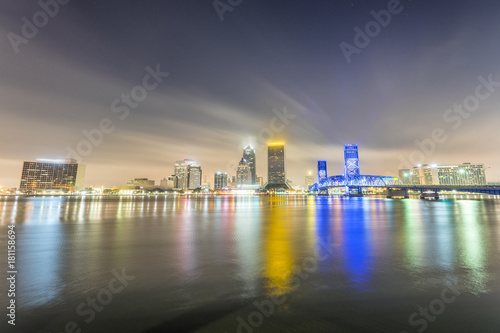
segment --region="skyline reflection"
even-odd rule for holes
[[[497,243],[500,236],[498,220],[500,205],[498,201],[443,200],[434,202],[369,198],[298,197],[210,197],[194,198],[160,197],[87,197],[3,198],[0,202],[0,227],[15,222],[19,235],[18,259],[23,273],[20,282],[21,298],[25,307],[34,308],[59,302],[70,293],[76,295],[107,280],[111,267],[126,267],[145,279],[136,281],[137,289],[154,287],[159,297],[178,297],[182,292],[195,299],[213,292],[225,297],[244,299],[266,295],[282,295],[312,291],[318,288],[342,288],[368,294],[381,286],[380,281],[392,279],[401,286],[431,289],[444,280],[454,281],[473,294],[482,294],[495,289],[494,274],[489,266],[500,257]],[[292,281],[304,259],[313,257],[316,253],[325,260],[318,261],[318,268],[304,279],[299,290],[292,289]],[[201,288],[204,284],[214,284],[213,289]],[[333,249],[330,253],[325,245]]]

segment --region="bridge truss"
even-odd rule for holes
[[[359,175],[348,177],[344,175],[335,175],[337,176],[332,176],[318,182],[310,187],[310,191],[318,191],[327,190],[328,188],[341,187],[353,188],[366,187],[382,187],[386,188],[392,186],[403,185],[399,178],[385,176],[367,175]]]

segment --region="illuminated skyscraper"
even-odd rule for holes
[[[189,189],[193,189],[201,187],[201,181],[202,177],[201,168],[201,164],[193,160],[187,159],[182,160],[175,162],[175,168],[174,172],[176,177],[177,175],[178,188],[184,190]]]
[[[216,172],[214,176],[214,188],[215,190],[219,190],[223,189],[227,187],[228,176],[226,172]]]
[[[281,188],[288,189],[289,187],[286,181],[285,154],[285,148],[284,143],[269,143],[268,146],[268,181],[266,189]]]
[[[249,144],[244,148],[243,153],[243,158],[245,159],[249,166],[251,175],[250,184],[254,185],[257,184],[256,175],[256,160],[255,149]]]
[[[187,164],[184,162],[187,160],[180,160],[175,162],[174,169],[174,173],[177,178],[177,184],[178,188],[182,190],[186,189],[186,174]]]
[[[239,163],[237,170],[237,177],[236,175],[237,184],[239,187],[243,185],[248,185],[252,184],[252,180],[251,169],[248,162],[242,157]]]
[[[23,166],[20,184],[20,190],[37,192],[51,190],[58,190],[68,192],[72,192],[77,191],[83,188],[83,183],[85,172],[85,165],[78,164],[76,160],[72,159],[54,160],[40,159],[35,162],[31,161],[24,161]]]
[[[202,187],[201,186],[202,176],[201,164],[197,162],[193,161],[191,163],[187,165],[187,189],[191,190]]]

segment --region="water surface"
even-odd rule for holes
[[[4,197],[0,199],[0,238],[2,245],[7,243],[7,224],[15,224],[17,233],[18,295],[17,332],[63,332],[67,323],[73,321],[84,332],[419,332],[500,332],[500,200],[442,200],[436,201],[294,196],[286,197],[157,197]],[[130,277],[119,292],[109,293],[110,283],[120,272]],[[2,246],[1,266],[7,272],[6,246]],[[89,298],[98,300],[97,310],[90,310]],[[0,288],[6,290],[6,281],[1,279]],[[428,310],[427,317],[419,308]]]

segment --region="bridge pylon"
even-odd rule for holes
[[[346,186],[345,188],[345,192],[346,196],[353,197],[363,197],[362,187],[352,186]]]
[[[407,189],[404,189],[390,188],[388,186],[387,191],[387,198],[402,197],[406,198],[404,199],[409,199],[409,193]]]
[[[436,191],[430,192],[426,192],[422,191],[420,195],[420,199],[433,199],[438,200],[439,198],[439,193]]]

